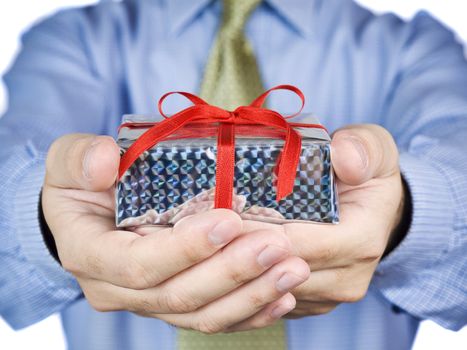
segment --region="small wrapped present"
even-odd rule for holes
[[[292,123],[277,112],[260,107],[271,90],[285,89],[295,91],[303,99],[303,94],[296,88],[286,84],[267,91],[249,106],[242,106],[231,112],[209,105],[198,97],[187,93],[180,93],[192,101],[195,105],[167,118],[161,108],[163,101],[170,93],[163,96],[159,103],[160,116],[125,115],[117,137],[122,153],[119,177],[116,187],[116,223],[119,228],[142,225],[172,225],[183,217],[214,208],[229,208],[239,213],[242,218],[274,223],[299,222],[338,223],[337,195],[330,156],[330,138],[325,128],[310,116],[303,116],[313,124]]]

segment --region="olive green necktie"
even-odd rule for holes
[[[246,105],[264,91],[252,47],[244,35],[244,25],[250,14],[259,4],[262,0],[223,0],[223,14],[222,23],[213,46],[205,69],[205,73],[201,88],[201,96],[212,104],[231,110],[241,105]]]
[[[205,73],[201,88],[201,97],[211,104],[231,110],[241,105],[246,105],[264,91],[253,51],[244,34],[244,25],[250,14],[259,4],[262,0],[223,0],[223,14],[222,23],[212,49],[205,69]],[[205,335],[196,331],[180,330],[178,336],[178,350],[286,350],[286,345],[284,324],[281,320],[272,326],[258,330],[225,334]]]

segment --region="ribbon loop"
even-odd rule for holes
[[[179,91],[174,91],[166,93],[159,99],[158,104],[158,110],[161,116],[167,119],[169,117],[163,112],[162,105],[165,99],[171,95],[179,94],[185,97],[189,100],[195,105],[208,105],[208,103],[199,97],[193,94],[187,92]]]
[[[301,135],[293,128],[298,127],[317,128],[326,129],[318,124],[307,124],[291,123],[287,121],[303,111],[305,100],[304,94],[297,87],[290,85],[279,85],[268,90],[255,99],[249,106],[239,106],[232,112],[209,104],[199,97],[190,93],[178,91],[166,93],[160,99],[158,103],[158,109],[161,115],[165,118],[162,122],[156,123],[145,132],[126,150],[121,159],[119,170],[119,180],[141,154],[160,142],[168,138],[178,130],[190,124],[204,123],[218,125],[215,206],[217,208],[231,208],[232,204],[234,170],[235,166],[235,125],[241,125],[260,126],[276,130],[283,134],[284,146],[279,156],[276,167],[277,178],[276,191],[278,201],[292,192],[294,185],[301,149]],[[290,116],[283,116],[277,112],[262,107],[269,94],[277,90],[288,90],[293,92],[301,99],[302,105],[298,112]],[[163,112],[162,105],[165,99],[172,94],[179,94],[191,101],[193,105],[169,117]]]
[[[300,114],[302,111],[304,107],[305,103],[305,97],[302,91],[296,87],[292,85],[282,84],[284,85],[279,85],[272,88],[266,91],[255,99],[249,106],[254,107],[261,108],[264,103],[266,99],[273,91],[282,90],[286,90],[290,91],[294,93],[300,98],[301,102],[301,106],[298,112],[295,113],[289,116],[282,117],[285,119],[289,119],[294,117]]]

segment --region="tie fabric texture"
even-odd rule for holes
[[[264,91],[256,61],[251,45],[247,40],[244,33],[244,26],[251,12],[260,4],[261,0],[223,0],[223,14],[222,23],[213,46],[205,70],[204,77],[201,87],[201,97],[211,104],[227,109],[232,110],[239,106],[248,104]],[[284,322],[279,321],[271,326],[257,330],[224,334],[206,335],[199,332],[187,330],[179,330],[178,337],[178,350],[286,350],[286,340]]]
[[[229,110],[232,110],[239,106],[248,104],[264,91],[253,50],[244,33],[245,24],[252,11],[260,4],[261,0],[223,0],[223,14],[222,23],[210,53],[205,71],[200,94],[207,102]]]

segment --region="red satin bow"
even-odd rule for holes
[[[276,165],[277,180],[276,187],[276,200],[278,201],[292,192],[301,150],[301,136],[293,127],[320,128],[326,130],[321,124],[311,124],[291,123],[286,120],[294,117],[302,111],[305,101],[303,93],[296,87],[289,85],[280,85],[266,91],[258,97],[248,106],[240,106],[231,112],[209,104],[197,96],[186,92],[168,92],[160,98],[158,105],[159,112],[166,119],[161,122],[156,123],[138,138],[127,150],[122,156],[119,169],[119,178],[121,178],[128,169],[141,154],[188,124],[199,123],[218,123],[215,208],[231,208],[232,204],[233,186],[235,163],[235,125],[264,126],[282,131],[285,143]],[[274,111],[261,107],[267,97],[273,90],[290,90],[300,97],[302,104],[300,110],[293,115],[285,117]],[[169,117],[165,115],[162,109],[162,103],[171,94],[181,94],[195,104]]]

